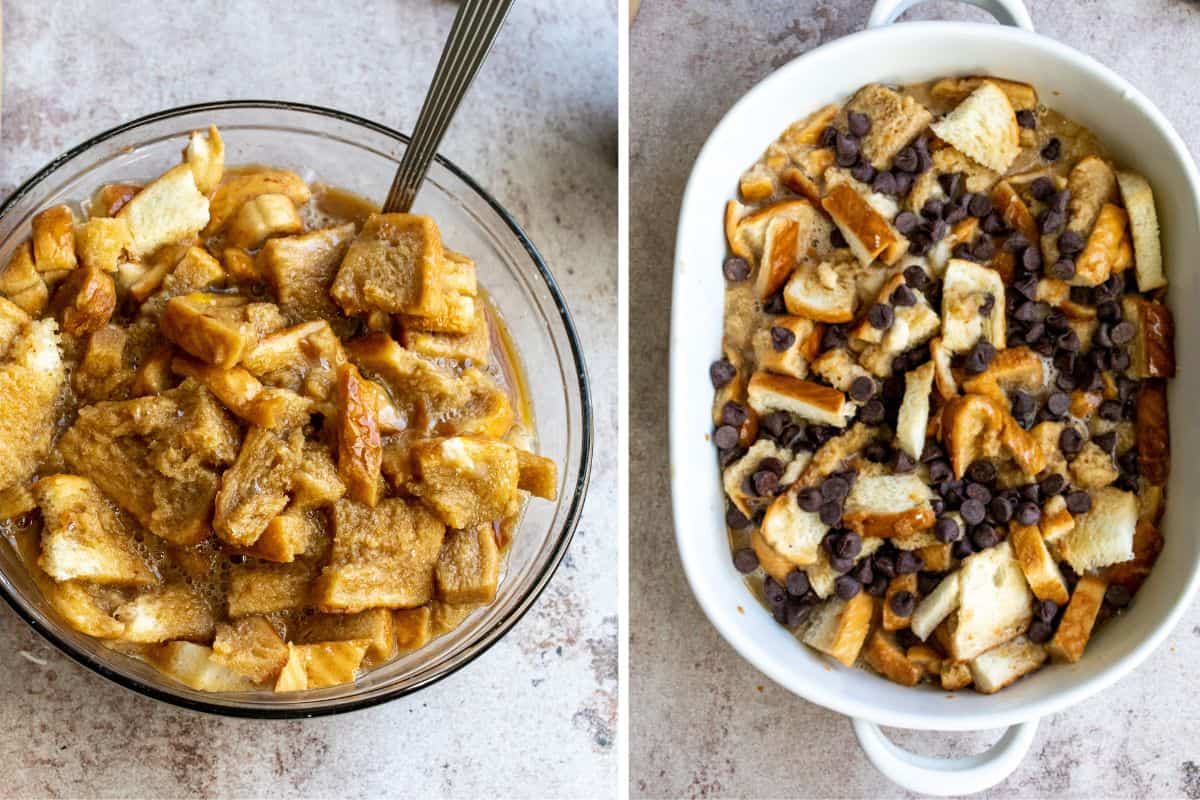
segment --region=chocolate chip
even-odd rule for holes
[[[1037,221],[1040,232],[1045,235],[1053,234],[1062,229],[1066,219],[1065,214],[1051,208],[1043,211],[1039,216]]]
[[[897,575],[911,574],[919,571],[923,566],[922,560],[916,555],[910,551],[904,550],[900,550],[895,559],[895,570]]]
[[[842,501],[848,496],[850,487],[849,482],[842,477],[837,475],[829,476],[820,486],[822,497],[827,500]]]
[[[1037,119],[1032,109],[1021,109],[1016,112],[1016,120],[1019,126],[1024,129],[1036,129],[1037,125]]]
[[[856,136],[861,137],[868,133],[871,128],[871,121],[868,115],[864,113],[856,111],[849,111],[847,115],[847,125],[850,132]]]
[[[1095,305],[1096,296],[1092,287],[1082,286],[1071,286],[1069,294],[1070,300],[1075,303],[1083,305]]]
[[[915,461],[907,453],[902,450],[897,450],[893,458],[892,465],[892,469],[895,474],[907,474],[913,472],[916,466]]]
[[[923,256],[932,248],[932,242],[929,235],[919,230],[910,237],[910,241],[909,254],[916,256]]]
[[[994,526],[987,523],[982,523],[975,527],[971,532],[971,540],[976,550],[983,550],[995,546],[999,541],[999,536]]]
[[[834,226],[830,234],[830,242],[833,248],[847,248],[848,243],[841,231],[841,230]]]
[[[896,196],[902,197],[906,197],[911,190],[914,179],[914,175],[905,172],[893,171],[893,176],[896,182]]]
[[[750,273],[750,268],[745,259],[735,256],[730,256],[724,260],[723,269],[724,277],[730,281],[742,281],[748,278]]]
[[[917,151],[911,146],[906,146],[897,153],[893,160],[893,167],[907,173],[914,173],[918,171],[920,165],[920,161]]]
[[[988,215],[992,209],[992,201],[988,195],[981,193],[974,193],[967,196],[968,200],[967,210],[970,216],[977,218],[982,218]]]
[[[972,555],[975,551],[969,537],[965,537],[953,543],[951,552],[954,558],[959,559],[964,559]]]
[[[1059,437],[1059,447],[1066,456],[1070,457],[1078,454],[1082,447],[1083,441],[1082,435],[1073,427],[1065,427]]]
[[[869,462],[882,464],[890,460],[892,454],[890,445],[885,442],[877,442],[869,443],[863,450],[863,455]]]
[[[865,402],[871,398],[875,392],[875,382],[871,377],[863,375],[855,378],[851,383],[849,389],[849,396],[854,400],[858,402]]]
[[[725,517],[726,523],[729,528],[738,529],[743,529],[750,524],[750,519],[735,506],[731,505],[727,509]]]
[[[835,436],[840,431],[832,426],[826,425],[814,425],[810,424],[807,429],[809,438],[813,441],[814,445],[820,446]]]
[[[1110,337],[1113,343],[1119,345],[1123,345],[1133,340],[1136,333],[1136,329],[1133,323],[1126,321],[1122,321],[1113,326],[1110,333]]]
[[[773,578],[768,576],[763,583],[763,590],[764,596],[770,606],[775,607],[782,606],[788,600],[786,588]]]
[[[762,497],[770,497],[775,495],[780,487],[779,475],[774,472],[765,470],[761,470],[754,473],[752,477],[754,489],[757,496]]]
[[[1001,524],[1006,523],[1012,518],[1014,511],[1014,504],[1008,497],[994,497],[988,507],[989,514],[996,522]]]
[[[935,220],[929,227],[929,237],[931,241],[936,242],[940,241],[946,237],[950,231],[950,226],[945,220]]]
[[[1121,420],[1123,408],[1121,403],[1116,400],[1103,400],[1098,409],[1098,413],[1101,419],[1114,422]]]
[[[1082,251],[1085,245],[1085,241],[1081,235],[1075,231],[1071,230],[1067,230],[1058,237],[1058,246],[1060,251],[1065,255],[1072,256]]]
[[[820,521],[826,525],[835,525],[840,522],[842,515],[842,511],[841,504],[837,502],[825,502],[820,507],[818,513]]]
[[[896,228],[902,235],[909,236],[919,227],[920,221],[916,215],[910,211],[905,210],[899,213],[895,218],[893,223]]]
[[[719,389],[729,384],[736,376],[738,370],[727,360],[721,359],[712,363],[710,367],[710,378],[714,389]]]
[[[1031,192],[1034,198],[1040,201],[1045,202],[1049,201],[1056,191],[1054,182],[1050,177],[1043,176],[1035,179],[1031,184]]]
[[[748,412],[746,408],[737,402],[731,401],[727,401],[722,408],[721,415],[721,421],[723,425],[730,425],[735,427],[739,427],[748,419]]]
[[[1131,594],[1127,588],[1118,584],[1111,584],[1106,590],[1104,597],[1105,602],[1116,608],[1125,608],[1131,601]]]
[[[1059,610],[1059,606],[1054,600],[1044,599],[1036,602],[1034,606],[1034,611],[1036,618],[1048,624],[1052,623]]]
[[[1040,153],[1043,159],[1053,162],[1057,160],[1061,154],[1061,141],[1056,137],[1051,139],[1047,143],[1042,149]]]
[[[958,203],[948,203],[943,213],[942,220],[949,225],[954,225],[961,221],[967,217],[967,212],[965,207]]]
[[[1024,250],[1021,255],[1021,266],[1029,272],[1034,273],[1040,269],[1043,263],[1041,252],[1037,247],[1031,245]]]
[[[778,326],[773,326],[770,330],[770,336],[773,349],[778,352],[784,352],[794,345],[796,341],[796,336],[794,332],[786,327]]]
[[[857,138],[853,136],[838,132],[836,136],[835,147],[837,165],[844,167],[851,167],[857,162],[860,152],[860,144]]]
[[[746,452],[746,448],[741,447],[738,447],[727,450],[719,451],[718,456],[719,461],[722,467],[725,467],[741,458]]]
[[[733,562],[736,569],[743,574],[748,574],[758,568],[759,564],[759,560],[754,550],[750,548],[741,548],[734,552],[733,557]]]
[[[1040,521],[1041,515],[1041,511],[1035,502],[1025,501],[1018,505],[1015,514],[1015,519],[1023,525],[1035,525]]]
[[[893,195],[897,194],[898,190],[898,184],[896,178],[891,172],[885,171],[879,171],[874,176],[872,182],[872,190],[880,194]]]
[[[995,246],[991,239],[986,236],[981,236],[974,244],[971,251],[973,257],[976,261],[985,262],[990,260],[995,254]]]
[[[871,565],[871,559],[863,559],[856,564],[848,574],[865,587],[873,583],[875,579]]]
[[[788,593],[795,597],[801,597],[807,593],[810,589],[810,582],[806,573],[800,570],[794,570],[786,577],[785,587]]]
[[[962,173],[957,172],[943,174],[938,176],[938,182],[947,196],[952,200],[956,201],[962,196],[964,189],[964,181]]]
[[[985,371],[995,356],[996,351],[993,345],[985,340],[980,340],[971,349],[965,359],[963,368],[968,374],[977,375]]]
[[[1012,391],[1011,396],[1011,409],[1014,416],[1019,417],[1024,417],[1033,413],[1035,409],[1036,404],[1032,396],[1022,390],[1017,389]]]
[[[835,145],[838,132],[834,126],[830,125],[823,129],[820,138],[820,145],[823,147],[832,147]]]
[[[787,412],[779,411],[773,411],[760,418],[760,427],[765,429],[774,437],[779,437],[790,421],[790,417]]]
[[[764,470],[775,473],[778,477],[784,473],[784,465],[780,459],[773,457],[768,457],[761,460],[757,466],[756,470]]]
[[[1046,497],[1052,497],[1061,493],[1066,485],[1066,479],[1061,474],[1055,473],[1051,473],[1039,481],[1039,489],[1042,495]]]
[[[1074,390],[1076,386],[1076,381],[1073,375],[1064,372],[1057,375],[1055,381],[1055,386],[1060,389],[1067,392]]]
[[[916,294],[906,285],[901,283],[893,292],[889,299],[891,304],[896,307],[907,307],[915,305],[917,301]]]
[[[1117,439],[1117,434],[1115,430],[1095,435],[1092,440],[1099,448],[1111,456],[1115,450]]]
[[[867,313],[867,319],[870,325],[878,330],[886,330],[891,327],[894,321],[894,312],[891,307],[885,304],[877,303],[870,308]]]
[[[775,315],[781,315],[787,313],[787,308],[782,293],[776,293],[767,299],[763,305],[763,311],[768,314]]]
[[[836,595],[843,600],[849,600],[856,596],[861,590],[861,584],[851,576],[847,575],[841,575],[835,581],[834,587]]]
[[[810,487],[801,490],[797,495],[797,500],[798,504],[802,510],[810,512],[815,512],[819,510],[824,500],[820,489],[815,487]]]
[[[1068,511],[1074,515],[1084,514],[1090,511],[1092,503],[1090,496],[1086,491],[1080,490],[1073,490],[1066,495],[1066,503]]]
[[[859,160],[851,169],[850,172],[853,178],[865,184],[872,184],[877,173],[875,169],[869,162]]]
[[[943,460],[936,460],[929,463],[928,467],[930,480],[934,483],[941,483],[949,480],[952,476],[952,471],[948,463]]]
[[[1050,200],[1049,205],[1055,212],[1065,215],[1068,208],[1071,197],[1071,193],[1069,189],[1064,189],[1055,193]]]
[[[1035,620],[1030,623],[1027,632],[1027,636],[1032,643],[1039,644],[1044,644],[1050,641],[1053,635],[1053,631],[1050,625],[1040,620]]]
[[[991,211],[982,220],[980,227],[985,233],[994,236],[1001,236],[1005,234],[1009,231],[1009,227],[999,213],[995,211]]]
[[[714,443],[719,450],[729,450],[737,445],[740,437],[738,429],[730,425],[723,425],[717,428],[713,436]]]
[[[1003,243],[1002,247],[1006,252],[1017,253],[1022,252],[1025,248],[1029,246],[1029,241],[1019,230],[1011,234]]]
[[[1048,395],[1046,402],[1046,408],[1054,417],[1061,417],[1067,413],[1070,401],[1068,395],[1062,392],[1053,392]]]
[[[1123,350],[1118,350],[1113,352],[1112,363],[1112,369],[1119,371],[1125,371],[1131,366],[1131,357],[1129,353]]]
[[[1069,259],[1064,258],[1057,261],[1047,269],[1047,273],[1050,277],[1065,281],[1069,280],[1074,277],[1076,270],[1074,262]]]
[[[886,418],[886,409],[883,403],[877,399],[871,399],[863,405],[859,411],[858,417],[860,421],[867,425],[874,426],[882,424]]]
[[[965,485],[964,492],[969,499],[977,500],[986,506],[992,498],[991,492],[987,487],[980,483],[970,482]]]
[[[959,539],[962,533],[961,529],[956,520],[950,517],[941,517],[937,519],[934,528],[934,535],[941,543],[950,543]]]
[[[986,514],[986,510],[984,504],[978,500],[974,499],[967,499],[962,504],[959,511],[964,521],[969,525],[977,525],[985,520]]]
[[[890,608],[893,614],[900,617],[909,617],[913,613],[916,603],[916,599],[912,592],[908,591],[900,591],[892,594],[889,603]]]

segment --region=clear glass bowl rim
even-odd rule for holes
[[[208,703],[181,696],[116,671],[73,646],[43,626],[0,581],[0,595],[21,619],[58,649],[83,666],[118,685],[154,699],[195,711],[225,716],[266,719],[310,718],[350,712],[377,705],[411,694],[443,680],[474,661],[492,647],[528,612],[547,586],[566,553],[581,516],[591,469],[593,430],[590,384],[579,337],[561,290],[537,248],[511,214],[503,206],[463,170],[439,153],[434,160],[463,182],[490,206],[521,244],[552,297],[566,332],[580,393],[582,440],[580,465],[566,517],[552,555],[542,569],[531,590],[511,612],[469,646],[472,651],[459,662],[416,683],[360,700],[344,700],[328,707],[280,708],[243,708]],[[307,113],[357,125],[409,145],[410,136],[357,115],[317,105],[287,101],[250,99],[208,102],[178,106],[143,116],[95,135],[58,156],[20,185],[0,205],[1,220],[20,200],[65,163],[112,138],[152,123],[197,112],[243,109],[275,109]]]

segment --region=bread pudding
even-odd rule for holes
[[[861,665],[901,684],[995,692],[1050,662],[1076,663],[1098,625],[1130,605],[1158,556],[1170,458],[1166,383],[1174,374],[1173,331],[1152,186],[1138,173],[1116,162],[1093,133],[1041,103],[1033,85],[994,77],[966,76],[901,87],[873,84],[790,125],[740,179],[737,198],[727,203],[723,353],[709,368],[715,394],[712,437],[722,467],[732,562],[776,619],[809,646],[847,666]]]
[[[147,183],[108,184],[77,204],[56,205],[33,216],[29,239],[15,247],[0,276],[0,527],[53,611],[68,625],[201,691],[294,691],[340,685],[459,626],[474,609],[494,601],[508,547],[530,496],[554,501],[559,487],[555,462],[538,454],[521,372],[502,321],[477,281],[474,261],[444,245],[435,219],[415,214],[381,213],[367,200],[288,170],[253,165],[227,168],[221,134],[214,128],[191,134],[179,164]]]

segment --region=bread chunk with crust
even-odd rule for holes
[[[1140,175],[1130,172],[1117,172],[1117,178],[1123,203],[1129,219],[1135,257],[1135,262],[1138,290],[1145,292],[1165,286],[1167,282],[1163,266],[1159,226],[1153,193],[1148,181]]]
[[[338,226],[297,235],[268,239],[256,259],[258,271],[271,288],[282,311],[295,324],[315,319],[340,320],[342,316],[339,308],[330,295],[330,287],[356,230],[352,222]]]
[[[797,414],[807,420],[844,428],[854,408],[843,393],[835,389],[808,381],[759,371],[753,375],[748,386],[748,400],[751,407],[760,415],[773,410],[782,410]]]
[[[314,576],[314,567],[305,560],[282,564],[249,561],[230,567],[228,589],[226,595],[228,617],[234,618],[304,608],[310,604],[310,585]]]
[[[1054,636],[1046,646],[1046,650],[1056,662],[1075,663],[1080,659],[1090,637],[1107,588],[1107,582],[1097,575],[1084,575],[1076,586]]]
[[[960,599],[958,611],[951,624],[951,638],[952,654],[956,660],[968,661],[998,645],[1008,641],[1026,630],[1033,615],[1033,596],[1009,542],[1005,542],[965,558],[960,571]]]
[[[918,136],[931,122],[933,118],[929,111],[913,98],[899,93],[880,84],[868,84],[857,91],[846,103],[843,116],[850,111],[866,114],[871,119],[871,128],[861,141],[863,157],[877,170],[887,169],[896,153]]]
[[[430,217],[411,214],[373,214],[348,249],[334,280],[330,293],[348,314],[358,314],[371,310],[399,313],[435,315],[444,311],[444,301],[436,290],[437,276],[443,257],[442,241],[437,226]]]
[[[407,609],[397,609],[393,614],[398,652],[407,653],[422,648],[432,639],[432,608],[428,605]]]
[[[193,689],[210,692],[231,692],[248,691],[254,688],[254,683],[246,676],[229,668],[216,658],[214,650],[208,646],[186,641],[171,641],[151,650],[147,659],[165,674]]]
[[[1090,511],[1075,518],[1076,526],[1059,541],[1060,554],[1078,573],[1083,574],[1095,569],[1130,560],[1134,557],[1133,544],[1138,517],[1137,496],[1112,487],[1102,487],[1091,492],[1092,505]]]
[[[31,223],[33,254],[37,270],[42,273],[74,270],[77,265],[74,231],[75,215],[69,206],[61,204],[43,210],[34,216]]]
[[[447,532],[435,569],[435,576],[438,598],[451,603],[489,603],[494,600],[499,578],[500,556],[494,532],[490,523],[467,530],[454,530]]]
[[[982,338],[989,342],[999,351],[1006,347],[1004,303],[1005,289],[1000,273],[976,263],[959,259],[951,259],[944,276],[942,300],[942,345],[952,352],[965,352]],[[990,302],[991,310],[987,316],[981,312]]]
[[[1006,172],[1020,150],[1019,131],[1014,109],[1005,92],[993,82],[985,80],[950,112],[930,126],[937,136],[988,168],[1000,173]]]
[[[301,462],[304,440],[303,434],[298,428],[282,435],[266,428],[252,427],[247,432],[236,460],[222,475],[220,488],[216,496],[213,529],[222,540],[239,547],[249,547],[255,543],[269,524],[287,505],[293,475]]]
[[[515,448],[502,442],[474,437],[451,437],[418,442],[413,448],[413,463],[418,478],[408,486],[448,527],[462,529],[504,518],[516,512],[520,503],[518,490],[519,466]]]
[[[282,669],[288,658],[287,645],[264,616],[249,616],[226,623],[217,623],[211,660],[257,684],[273,680]]]
[[[175,639],[206,641],[214,635],[215,617],[207,602],[196,590],[179,582],[143,593],[115,610],[114,615],[125,626],[120,638],[126,641],[138,643],[155,643]]]
[[[842,524],[862,535],[883,538],[909,536],[919,531],[931,528],[936,520],[930,502],[932,494],[925,482],[915,474],[903,475],[861,476],[855,481],[845,502]]]
[[[1026,526],[1013,523],[1009,537],[1016,557],[1034,594],[1040,599],[1051,600],[1060,605],[1065,604],[1069,598],[1067,587],[1057,563],[1050,554],[1038,526]]]
[[[132,243],[129,254],[135,259],[144,259],[164,245],[173,244],[194,236],[209,222],[209,201],[198,189],[191,168],[185,163],[172,168],[135,194],[117,213],[117,218],[124,219],[128,225]]]
[[[1046,649],[1021,635],[978,656],[969,663],[970,674],[978,691],[985,694],[992,694],[1009,685],[1025,675],[1037,670],[1047,659]]]
[[[17,247],[0,275],[0,293],[31,315],[40,315],[47,303],[49,294],[45,281],[35,267],[31,242],[27,241]]]
[[[258,196],[244,204],[234,217],[226,233],[226,240],[230,246],[247,249],[258,249],[268,238],[299,233],[303,231],[304,226],[296,206],[286,195],[266,193]]]
[[[208,237],[221,232],[243,206],[262,194],[283,194],[296,206],[303,206],[311,198],[311,191],[302,178],[290,171],[281,170],[244,169],[237,171],[227,171],[213,192],[209,208],[211,215],[201,234]]]
[[[323,688],[353,681],[369,647],[369,643],[361,640],[324,642],[299,645],[288,643],[289,656],[275,684],[274,692],[296,691]]]
[[[836,597],[828,599],[821,605],[815,608],[802,638],[806,644],[833,657],[845,666],[853,666],[866,640],[874,612],[874,598],[863,591],[847,601]]]
[[[7,488],[32,476],[49,450],[54,432],[55,404],[66,383],[66,375],[53,320],[39,320],[22,325],[0,362],[0,488]]]
[[[337,427],[338,475],[346,485],[348,497],[373,507],[379,501],[382,450],[380,437],[379,406],[377,396],[365,388],[368,383],[353,364],[343,364],[338,371],[336,400],[338,409]]]
[[[126,220],[122,218],[96,217],[82,223],[75,228],[75,245],[80,264],[86,268],[91,268],[109,273],[116,273],[120,265],[130,259],[129,252],[132,248],[132,237]]]
[[[367,643],[367,658],[377,661],[387,660],[396,649],[394,613],[388,609],[376,608],[354,614],[316,614],[305,621],[298,637],[299,642],[363,641]]]

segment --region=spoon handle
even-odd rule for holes
[[[407,212],[411,207],[421,183],[444,135],[476,73],[488,54],[514,0],[463,0],[453,24],[425,99],[410,143],[397,170],[384,207],[384,212]]]

